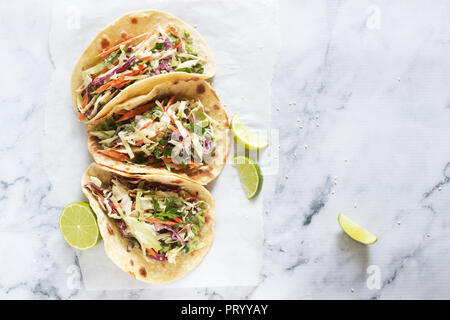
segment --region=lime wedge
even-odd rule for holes
[[[199,108],[192,111],[192,115],[194,119],[200,127],[206,127],[209,125],[209,121],[202,109]]]
[[[374,244],[378,240],[377,237],[345,216],[339,213],[338,218],[339,224],[345,233],[353,239],[359,242],[367,245]]]
[[[237,168],[240,179],[245,193],[249,199],[256,197],[259,193],[262,187],[263,179],[260,168],[257,163],[247,157],[243,156],[237,156],[233,158],[233,165]]]
[[[256,150],[264,148],[268,146],[268,142],[264,139],[260,137],[249,129],[249,128],[243,125],[236,114],[232,117],[231,124],[231,130],[234,136],[237,141],[248,149]]]
[[[77,249],[84,250],[92,248],[100,241],[101,237],[97,224],[96,217],[89,205],[84,202],[76,202],[70,204],[65,207],[60,217],[60,229],[64,238],[69,245]]]

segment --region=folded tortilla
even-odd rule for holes
[[[219,175],[225,163],[230,147],[230,138],[228,118],[220,101],[212,87],[204,79],[178,74],[171,74],[164,82],[143,87],[142,94],[115,106],[108,115],[88,125],[88,148],[96,162],[102,165],[131,174],[163,174],[168,172],[206,185]]]
[[[136,95],[147,82],[153,82],[153,78],[164,78],[170,72],[193,74],[198,77],[208,79],[214,76],[216,67],[212,54],[206,43],[195,29],[181,20],[167,13],[150,10],[145,10],[127,13],[99,32],[82,54],[75,66],[71,80],[71,88],[74,106],[80,120],[84,122],[94,121],[108,113],[114,104],[120,103]]]
[[[107,255],[117,266],[138,280],[158,284],[175,280],[183,277],[199,265],[211,247],[214,237],[215,207],[211,194],[201,185],[169,174],[162,175],[156,174],[131,176],[115,170],[103,167],[94,163],[89,166],[82,179],[82,189],[97,217],[98,224]],[[149,237],[162,239],[156,244],[150,241]],[[195,238],[188,233],[194,230],[197,225]],[[169,218],[170,214],[177,214],[179,218]]]

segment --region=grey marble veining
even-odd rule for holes
[[[25,8],[21,3],[1,2],[1,40],[9,46],[0,52],[6,77],[1,78],[2,130],[0,149],[2,167],[0,177],[0,253],[0,298],[55,299],[113,298],[122,299],[227,299],[330,299],[450,298],[450,143],[450,97],[448,87],[450,80],[450,4],[446,1],[416,1],[280,1],[281,47],[272,87],[272,128],[278,129],[280,138],[279,173],[266,177],[264,212],[264,261],[259,283],[256,287],[134,290],[114,291],[88,291],[76,285],[78,262],[74,251],[67,246],[60,235],[57,218],[61,210],[48,196],[52,187],[43,169],[41,142],[43,135],[43,108],[47,85],[54,70],[48,50],[48,38],[51,4],[31,1]],[[371,230],[379,239],[375,245],[365,248],[342,234],[336,221],[340,211]],[[374,272],[379,275],[379,280],[372,283]]]

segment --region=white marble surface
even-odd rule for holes
[[[264,192],[264,259],[259,285],[251,287],[225,287],[211,288],[90,291],[77,286],[77,261],[75,252],[64,243],[59,232],[57,218],[61,210],[48,195],[53,188],[44,171],[42,149],[44,104],[48,83],[54,70],[48,50],[51,4],[34,1],[1,3],[1,38],[5,46],[0,55],[5,76],[1,78],[2,130],[0,148],[2,162],[0,181],[0,298],[53,299],[115,298],[122,299],[200,299],[243,298],[336,299],[450,298],[450,143],[450,98],[448,87],[450,80],[450,4],[446,1],[285,1],[280,2],[281,50],[272,85],[272,128],[279,129],[280,147],[278,174],[267,177]],[[337,223],[338,212],[343,212],[378,235],[379,241],[371,247],[363,247],[343,235]],[[380,273],[380,288],[372,288],[367,269]]]

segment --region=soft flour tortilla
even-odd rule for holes
[[[198,32],[192,27],[181,20],[167,13],[151,10],[144,10],[127,13],[98,33],[94,39],[84,51],[76,64],[72,74],[71,83],[71,88],[74,108],[78,115],[77,100],[75,91],[83,84],[82,72],[87,69],[101,62],[104,58],[95,57],[105,49],[117,44],[124,40],[152,30],[158,25],[164,27],[170,24],[178,26],[188,31],[192,37],[194,45],[200,57],[206,60],[204,67],[204,73],[195,76],[206,79],[212,78],[216,71],[216,65],[211,52],[206,43]],[[136,93],[141,91],[141,86],[147,87],[146,82],[153,82],[152,78],[165,78],[165,74],[137,81],[123,90],[115,97],[105,105],[95,117],[89,120],[84,120],[84,122],[94,121],[100,118],[109,112],[114,104],[120,103],[136,95]],[[174,73],[189,74],[184,72],[176,72]]]
[[[143,87],[142,93],[147,93],[128,100],[121,104],[114,106],[109,114],[88,126],[88,148],[94,159],[99,164],[132,174],[163,174],[169,172],[166,168],[155,168],[151,166],[123,162],[119,160],[111,158],[98,152],[101,148],[97,138],[89,133],[95,130],[95,126],[100,122],[112,115],[115,111],[132,109],[155,98],[174,95],[177,98],[200,99],[205,108],[205,112],[218,123],[214,128],[216,135],[215,147],[216,145],[215,155],[208,164],[198,169],[194,169],[183,171],[177,171],[173,173],[180,176],[197,182],[201,184],[207,184],[219,175],[225,163],[230,148],[231,140],[230,136],[228,118],[224,109],[220,101],[212,87],[205,81],[197,77],[188,76],[180,74],[171,74],[164,82],[157,84],[152,84],[147,88]]]
[[[83,192],[89,201],[90,205],[97,217],[98,225],[103,239],[105,250],[109,258],[120,268],[135,278],[142,281],[157,284],[168,282],[184,277],[189,272],[197,267],[203,259],[209,250],[213,242],[214,237],[215,207],[213,198],[209,192],[202,186],[193,182],[173,176],[169,174],[163,175],[158,174],[141,176],[133,176],[133,178],[138,178],[153,182],[172,185],[176,185],[193,194],[198,193],[198,198],[208,203],[210,208],[205,212],[205,223],[199,234],[199,240],[198,249],[188,254],[183,254],[176,257],[176,263],[172,264],[167,261],[163,261],[149,260],[145,259],[140,248],[135,247],[131,250],[128,239],[124,238],[115,223],[112,223],[112,219],[107,216],[96,199],[87,189],[83,187],[85,183],[90,182],[89,177],[93,176],[99,179],[104,183],[108,183],[111,178],[111,173],[115,173],[126,177],[130,176],[125,174],[111,169],[105,168],[94,163],[89,166],[82,179],[82,187]]]

